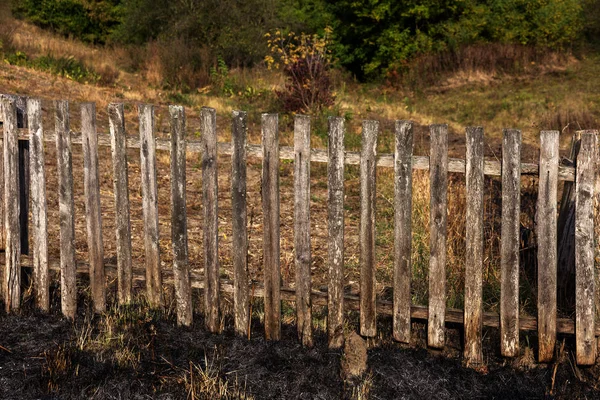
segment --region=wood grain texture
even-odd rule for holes
[[[373,338],[376,334],[376,268],[375,245],[375,217],[376,183],[376,148],[379,125],[378,121],[363,121],[362,136],[362,146],[360,170],[360,222],[359,233],[361,273],[360,278],[360,297],[361,301],[360,318],[360,335]]]
[[[109,124],[111,135],[110,137],[113,168],[113,181],[115,201],[115,217],[116,239],[118,279],[118,301],[120,305],[132,302],[132,272],[131,239],[130,212],[128,185],[128,172],[126,146],[126,138],[124,121],[123,104],[113,104],[108,105]]]
[[[484,219],[484,181],[483,164],[484,144],[483,127],[468,127],[466,131],[466,159],[467,163],[466,176],[466,235],[465,274],[465,298],[464,302],[465,312],[464,330],[465,340],[464,355],[467,365],[475,367],[483,365],[482,338],[483,316],[482,287],[484,233],[483,235]]]
[[[204,212],[204,235],[203,239],[205,267],[205,316],[207,329],[212,332],[219,332],[220,326],[219,309],[220,305],[218,245],[218,192],[216,114],[215,109],[203,107],[201,111],[201,131],[203,142],[202,165],[202,181]]]
[[[557,200],[559,149],[559,131],[541,131],[540,136],[540,166],[536,215],[536,226],[538,270],[538,362],[548,362],[552,360],[556,341],[557,285]]]
[[[443,348],[445,341],[446,280],[446,252],[447,230],[447,211],[448,159],[447,153],[448,143],[448,125],[430,125],[430,158],[431,162],[430,175],[430,249],[429,272],[429,308],[428,331],[428,346],[435,348]]]
[[[19,217],[20,213],[19,172],[19,157],[17,123],[17,113],[15,99],[2,95],[0,99],[1,110],[3,115],[3,131],[5,139],[4,146],[4,185],[5,235],[5,262],[3,286],[3,293],[6,312],[19,311],[21,303],[21,274],[20,259],[21,249]]]
[[[393,337],[397,342],[410,343],[411,329],[410,311],[411,307],[412,245],[412,171],[413,135],[413,123],[409,121],[395,121],[395,186],[394,209],[394,253],[393,322]]]
[[[81,107],[81,115],[84,168],[84,191],[86,199],[86,222],[88,241],[88,254],[90,265],[90,283],[92,300],[95,312],[101,313],[106,310],[105,275],[104,270],[104,256],[102,226],[102,213],[100,199],[98,160],[98,149],[96,125],[96,108],[95,103],[83,103]]]
[[[242,111],[232,111],[232,144],[233,148],[232,159],[231,191],[232,195],[232,257],[234,273],[234,318],[235,332],[239,335],[245,337],[249,334],[249,323],[250,319],[249,310],[248,277],[247,272],[248,264],[247,259],[248,243],[247,222],[246,159],[247,113]]]
[[[327,304],[328,308],[327,323],[329,348],[340,348],[344,342],[344,334],[343,330],[344,324],[344,138],[345,134],[344,117],[330,117],[328,123],[328,156],[329,160],[328,169],[328,264],[329,268],[328,299]]]
[[[296,156],[294,164],[294,237],[295,259],[296,291],[296,310],[298,335],[299,339],[304,346],[313,347],[311,297],[311,254],[310,231],[310,117],[296,114],[294,128],[294,144]]]
[[[150,105],[138,105],[140,144],[140,163],[142,198],[142,207],[144,223],[144,240],[146,263],[146,272],[147,276],[146,285],[147,296],[150,304],[155,307],[161,307],[163,303],[163,294],[160,256],[158,202],[158,194],[156,170],[156,156],[155,135],[154,106]]]
[[[519,250],[520,206],[520,176],[521,130],[505,129],[503,133],[502,166],[502,211],[501,234],[501,290],[500,313],[501,355],[508,357],[513,357],[517,355],[519,350]]]
[[[73,186],[72,155],[69,116],[69,103],[65,101],[55,101],[55,122],[57,157],[57,163],[60,218],[60,251],[61,273],[61,309],[64,316],[70,319],[74,319],[77,307],[76,269],[75,252],[75,234],[74,230],[75,224]]]
[[[186,190],[186,121],[184,108],[180,106],[169,106],[171,138],[172,145],[171,152],[171,234],[173,254],[173,269],[175,288],[177,321],[179,325],[190,326],[193,321],[193,311],[189,269],[187,223]]]
[[[267,340],[281,340],[281,302],[280,289],[281,283],[280,260],[280,209],[279,186],[279,141],[278,114],[262,114],[262,139],[264,155],[262,169],[262,194],[263,220],[263,258],[265,294],[265,328]]]
[[[575,196],[575,227],[576,300],[576,355],[577,363],[581,365],[594,365],[596,358],[595,317],[595,304],[594,253],[595,249],[594,230],[594,201],[596,180],[597,150],[597,131],[586,131],[581,133],[581,146],[577,160]]]
[[[30,135],[30,188],[32,231],[32,254],[34,285],[36,301],[36,306],[43,311],[49,311],[50,307],[49,290],[48,245],[48,230],[46,184],[44,147],[44,132],[42,122],[42,114],[41,101],[37,99],[28,99],[28,123]]]

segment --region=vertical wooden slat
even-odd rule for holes
[[[212,332],[218,332],[220,328],[219,309],[220,305],[219,292],[218,232],[218,192],[216,114],[215,110],[204,106],[201,111],[202,157],[202,174],[204,217],[204,235],[205,277],[205,316],[207,329]]]
[[[140,105],[138,109],[139,119],[140,146],[142,201],[144,224],[144,238],[146,262],[146,287],[148,299],[151,305],[159,308],[163,303],[162,282],[160,258],[158,205],[156,170],[156,147],[154,133],[154,105]]]
[[[278,114],[262,114],[262,135],[263,151],[262,180],[263,232],[263,254],[265,299],[265,327],[267,340],[279,340],[281,336],[281,309],[280,286],[281,275],[280,270],[280,217],[279,212],[280,208],[279,197],[279,147]]]
[[[90,282],[92,299],[95,312],[100,313],[105,312],[106,306],[103,240],[102,229],[102,213],[100,201],[100,196],[98,162],[98,143],[96,127],[96,108],[95,103],[83,103],[81,107],[81,120],[84,166],[84,188],[86,200],[86,215],[88,242],[88,251],[90,270]]]
[[[247,336],[249,331],[249,302],[247,268],[247,211],[246,188],[246,152],[247,118],[246,112],[240,111],[233,111],[232,118],[232,140],[233,144],[231,190],[232,194],[232,254],[234,274],[234,317],[235,331],[238,335]]]
[[[394,241],[394,249],[395,255],[394,266],[393,335],[395,340],[406,343],[410,343],[411,327],[411,281],[412,265],[411,261],[412,247],[412,165],[413,143],[413,123],[409,121],[395,121],[395,144],[394,159],[395,189],[394,212],[395,216]]]
[[[360,164],[360,189],[361,207],[359,236],[361,273],[360,278],[360,332],[362,336],[374,337],[376,333],[376,287],[375,230],[375,210],[376,188],[376,148],[379,125],[378,121],[363,121],[362,146]]]
[[[502,211],[501,234],[501,290],[500,313],[501,355],[512,358],[518,354],[519,346],[519,261],[520,195],[520,178],[521,130],[505,129],[503,133],[502,160]]]
[[[540,149],[539,180],[536,213],[536,224],[538,271],[538,341],[539,347],[538,358],[539,362],[549,362],[553,358],[556,336],[557,290],[557,198],[558,176],[559,146],[559,131],[542,131],[540,137]]]
[[[483,248],[484,238],[483,234],[484,176],[484,151],[483,128],[479,127],[468,127],[466,131],[466,199],[467,203],[466,214],[466,239],[465,272],[464,329],[465,341],[464,356],[468,366],[478,366],[483,363],[482,342],[483,310],[482,294]]]
[[[60,223],[60,260],[61,282],[61,308],[64,316],[71,319],[75,317],[77,305],[76,271],[74,225],[74,207],[71,138],[69,119],[69,105],[67,101],[55,101],[56,112],[55,116],[56,130],[57,162],[59,193]]]
[[[119,304],[123,304],[130,303],[132,299],[132,273],[131,240],[130,213],[128,186],[128,173],[126,147],[126,138],[124,121],[123,104],[110,104],[108,108],[110,132],[111,136],[111,147],[113,167],[113,174],[114,194],[115,198],[117,265],[118,287],[118,298]]]
[[[18,161],[19,157],[18,148],[17,114],[15,100],[1,95],[1,109],[3,113],[4,153],[4,195],[5,225],[5,263],[3,291],[6,312],[16,311],[20,309],[21,298],[20,277],[20,250],[19,197],[19,168]]]
[[[328,169],[328,259],[329,273],[328,296],[328,316],[327,323],[329,348],[340,348],[344,342],[343,320],[344,316],[344,213],[344,138],[345,134],[344,117],[330,117],[328,121],[329,126],[328,131],[328,152],[329,156]]]
[[[30,191],[31,202],[33,250],[33,267],[34,285],[36,297],[36,305],[43,311],[48,311],[50,307],[49,300],[48,251],[47,207],[46,186],[44,144],[44,133],[42,123],[42,116],[41,101],[37,99],[28,99],[28,120],[30,139],[30,166],[31,182]]]
[[[576,278],[576,353],[577,363],[581,365],[594,365],[596,358],[595,318],[595,309],[594,252],[595,248],[594,237],[594,204],[596,173],[597,131],[586,131],[581,134],[581,146],[577,161],[575,185],[576,183],[575,250]]]
[[[298,334],[299,338],[303,345],[311,347],[313,343],[311,301],[311,255],[310,230],[310,116],[295,115],[294,139],[295,155],[294,174],[295,184],[294,189],[295,193],[294,204],[294,234],[296,281],[296,307]]]
[[[445,341],[446,282],[446,250],[447,228],[447,190],[448,158],[447,154],[448,142],[447,138],[449,126],[445,125],[430,125],[431,140],[430,145],[430,247],[429,273],[428,346],[436,348],[443,348]]]
[[[176,299],[177,319],[179,325],[191,326],[193,318],[193,314],[188,255],[186,192],[186,125],[185,112],[183,106],[169,106],[171,121],[171,200],[172,204],[171,219],[173,254],[173,269]]]
[[[20,195],[19,199],[20,203],[19,213],[20,233],[20,242],[21,240],[20,251],[21,254],[29,255],[29,211],[30,173],[30,145],[28,140],[18,140],[19,154],[19,187]],[[15,96],[17,111],[17,128],[28,128],[28,120],[27,97],[23,96]]]

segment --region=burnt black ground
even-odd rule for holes
[[[82,315],[73,323],[58,316],[32,313],[25,315],[0,315],[0,343],[6,350],[0,349],[0,399],[185,399],[187,394],[180,378],[191,361],[204,367],[206,360],[219,370],[222,377],[230,381],[237,379],[255,399],[343,399],[349,392],[340,376],[340,352],[329,350],[322,335],[317,337],[315,349],[306,349],[299,345],[292,326],[284,326],[282,341],[276,343],[263,341],[260,324],[254,324],[252,340],[238,338],[228,331],[221,335],[206,333],[199,317],[191,329],[178,328],[170,319],[140,321],[139,327],[132,331],[133,339],[146,344],[140,347],[140,363],[136,369],[120,367],[108,357],[77,348],[77,327],[84,323]],[[460,359],[432,353],[424,349],[406,348],[387,342],[370,350],[368,363],[373,382],[369,399],[530,399],[553,398],[549,394],[554,366],[536,367],[528,371],[519,371],[507,365],[499,358],[489,360],[487,374],[462,367]],[[583,398],[592,399],[600,397],[594,386],[597,382],[597,369],[577,370],[586,383],[577,379],[573,368],[567,360],[558,364],[555,385],[555,397],[567,399]],[[68,354],[69,364],[61,373],[51,372],[49,366],[60,352]]]

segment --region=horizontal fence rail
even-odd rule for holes
[[[575,167],[559,165],[558,131],[541,131],[539,164],[521,163],[521,131],[512,129],[503,130],[502,161],[484,159],[484,128],[466,128],[466,160],[448,158],[448,125],[431,125],[430,157],[413,155],[413,124],[409,121],[396,121],[394,154],[376,154],[379,122],[363,121],[361,153],[344,151],[344,118],[329,119],[328,150],[310,149],[310,117],[296,116],[294,123],[294,147],[280,147],[278,114],[262,114],[262,145],[247,145],[247,113],[232,112],[232,143],[217,143],[216,110],[204,107],[201,111],[201,141],[185,138],[186,118],[183,106],[169,106],[171,139],[156,139],[154,106],[139,105],[139,137],[127,136],[122,103],[108,106],[110,135],[96,133],[96,105],[89,103],[81,105],[82,135],[70,130],[68,101],[55,101],[55,133],[43,132],[39,100],[28,100],[28,134],[17,126],[17,106],[14,96],[0,96],[3,123],[4,217],[5,246],[3,296],[7,312],[19,310],[21,298],[20,268],[32,267],[36,304],[43,310],[49,310],[49,270],[60,271],[62,314],[73,319],[77,308],[77,274],[89,274],[94,311],[101,313],[106,309],[106,278],[116,278],[118,304],[131,302],[133,282],[144,282],[149,302],[156,307],[164,307],[164,285],[174,285],[178,325],[190,326],[193,320],[191,288],[203,290],[203,309],[207,330],[219,333],[223,328],[221,293],[232,293],[235,333],[249,336],[250,297],[264,298],[264,327],[267,340],[281,339],[282,300],[295,302],[299,340],[306,346],[313,346],[312,306],[327,306],[327,333],[330,347],[337,348],[344,344],[344,310],[359,310],[361,336],[377,336],[377,315],[392,315],[392,335],[397,342],[411,342],[411,319],[427,320],[428,347],[444,348],[447,324],[464,324],[464,356],[468,365],[482,365],[482,327],[500,328],[500,353],[510,358],[519,354],[519,333],[523,330],[537,331],[539,361],[548,362],[553,358],[557,334],[575,334],[577,363],[583,365],[595,364],[600,326],[595,323],[594,204],[598,162],[597,131],[581,132],[581,151]],[[448,173],[466,173],[466,198],[465,311],[446,307],[446,262],[448,227]],[[557,196],[559,180],[575,182],[576,310],[574,320],[557,316]],[[502,190],[500,313],[484,312],[482,302],[484,175],[501,176]],[[535,219],[538,240],[537,317],[524,316],[519,309],[521,175],[537,175],[539,184]],[[428,306],[413,305],[411,300],[412,170],[429,170],[430,185]],[[392,301],[377,299],[376,216],[376,170],[376,166],[394,168],[394,256]],[[311,283],[310,210],[310,163],[327,162],[328,291],[314,290]],[[344,165],[360,165],[359,296],[344,293]],[[246,193],[246,165],[248,156],[262,159],[263,283],[248,282],[248,223]],[[186,153],[201,153],[203,222],[203,269],[190,270],[186,202]],[[280,159],[294,160],[294,213],[295,289],[281,284]],[[218,155],[231,155],[232,244],[233,280],[220,279],[218,199]],[[104,260],[103,237],[98,177],[98,146],[110,146],[114,189],[116,260]],[[49,259],[43,142],[53,142],[56,146],[60,216],[60,259]],[[158,210],[157,150],[170,151],[171,240],[173,267],[161,270]],[[142,266],[132,260],[127,148],[139,148],[145,261]],[[89,262],[83,263],[75,257],[72,144],[83,145],[86,226]],[[20,189],[17,140],[28,140],[31,145],[30,172],[33,255],[21,255],[19,200]]]

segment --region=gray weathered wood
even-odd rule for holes
[[[48,251],[47,207],[44,141],[44,132],[42,122],[42,114],[41,101],[37,99],[28,99],[28,123],[30,134],[30,176],[31,183],[30,188],[33,250],[32,254],[33,266],[34,286],[36,297],[36,305],[43,311],[49,311],[50,306],[49,297]]]
[[[0,103],[3,116],[4,148],[4,185],[5,235],[5,263],[3,287],[3,292],[6,312],[19,311],[21,303],[21,285],[20,249],[21,245],[19,220],[20,202],[18,164],[19,159],[16,104],[13,98],[1,96]]]
[[[73,184],[71,141],[69,118],[69,103],[65,101],[55,101],[56,113],[55,115],[58,181],[60,217],[60,252],[61,274],[61,307],[63,315],[68,318],[74,319],[76,313],[77,301],[75,248],[74,221],[74,207]]]
[[[295,115],[294,144],[296,156],[294,164],[294,177],[295,181],[294,192],[294,232],[296,287],[296,307],[298,336],[303,345],[311,347],[313,346],[311,299],[311,254],[310,231],[310,116]]]
[[[443,348],[445,341],[446,280],[446,252],[447,230],[447,191],[448,157],[447,153],[448,145],[448,125],[430,125],[430,160],[431,164],[430,173],[430,249],[429,272],[429,308],[428,331],[428,346],[436,348]]]
[[[595,318],[595,300],[594,257],[595,246],[594,233],[594,202],[596,178],[597,131],[586,131],[581,134],[581,146],[577,161],[576,178],[576,200],[575,243],[576,249],[575,253],[576,275],[576,353],[577,363],[581,365],[594,365],[596,358]]]
[[[265,297],[265,328],[267,340],[279,340],[281,336],[281,304],[280,289],[281,283],[280,260],[280,227],[279,170],[279,145],[278,114],[262,114],[262,141],[264,155],[262,169],[262,194],[263,220],[263,254]]]
[[[329,270],[328,299],[327,303],[328,309],[327,325],[328,331],[328,342],[330,348],[340,348],[344,342],[344,229],[344,138],[345,134],[344,117],[329,117],[328,140],[328,156],[329,160],[328,169],[328,262]]]
[[[465,295],[464,304],[465,310],[464,333],[465,337],[464,354],[467,365],[472,366],[478,366],[483,363],[482,342],[483,313],[482,290],[483,256],[483,222],[484,188],[483,157],[484,151],[483,127],[469,127],[466,131],[466,160],[467,164],[466,175],[466,243],[465,266]]]
[[[142,189],[142,206],[144,222],[144,239],[146,262],[146,272],[147,276],[146,285],[147,295],[149,302],[152,306],[159,307],[163,306],[163,295],[160,258],[158,202],[158,195],[156,171],[156,150],[154,134],[154,105],[139,105],[138,110],[139,117],[141,185]]]
[[[412,241],[412,171],[413,135],[413,123],[409,121],[395,121],[395,188],[394,211],[395,216],[394,239],[394,248],[395,256],[394,260],[393,315],[393,336],[395,340],[405,343],[410,343],[411,327],[410,315],[411,311]]]
[[[248,335],[250,318],[249,311],[248,278],[247,273],[247,251],[248,247],[247,226],[246,170],[246,148],[247,126],[247,113],[242,111],[232,111],[232,144],[233,148],[232,159],[232,176],[231,180],[232,202],[232,257],[234,273],[234,318],[235,332],[244,337]]]
[[[556,336],[557,284],[557,199],[559,148],[559,131],[542,131],[540,135],[540,166],[536,215],[536,224],[538,271],[538,357],[539,362],[549,362],[553,358]]]
[[[360,213],[360,223],[359,232],[361,273],[360,278],[360,297],[361,301],[360,318],[360,332],[362,336],[372,337],[376,336],[376,279],[375,234],[375,211],[376,189],[376,148],[379,125],[378,121],[364,121],[362,131],[362,146],[360,170],[360,196],[361,200]]]
[[[193,320],[193,312],[189,270],[187,224],[186,191],[186,126],[185,111],[182,106],[169,106],[172,148],[171,153],[171,221],[173,256],[173,267],[176,301],[177,320],[179,325],[190,326]]]
[[[220,304],[218,245],[218,188],[217,155],[216,112],[213,108],[203,107],[201,111],[201,131],[203,143],[202,162],[202,178],[204,213],[204,232],[205,284],[205,316],[207,329],[212,332],[218,332],[220,328],[219,308]]]
[[[132,302],[132,270],[130,213],[128,183],[128,172],[126,146],[126,138],[124,121],[123,104],[109,104],[108,109],[113,169],[113,178],[115,202],[117,263],[118,289],[118,301],[120,305]]]
[[[505,129],[503,133],[502,160],[502,211],[501,234],[501,290],[500,313],[501,355],[508,357],[513,357],[517,355],[519,350],[519,267],[520,189],[520,174],[521,130]]]
[[[95,103],[83,103],[81,107],[81,121],[84,163],[84,189],[86,200],[86,215],[88,243],[88,254],[90,265],[90,280],[91,294],[95,312],[101,313],[106,310],[103,237],[102,232],[102,213],[100,199],[98,160],[98,150],[96,126],[96,108]]]

